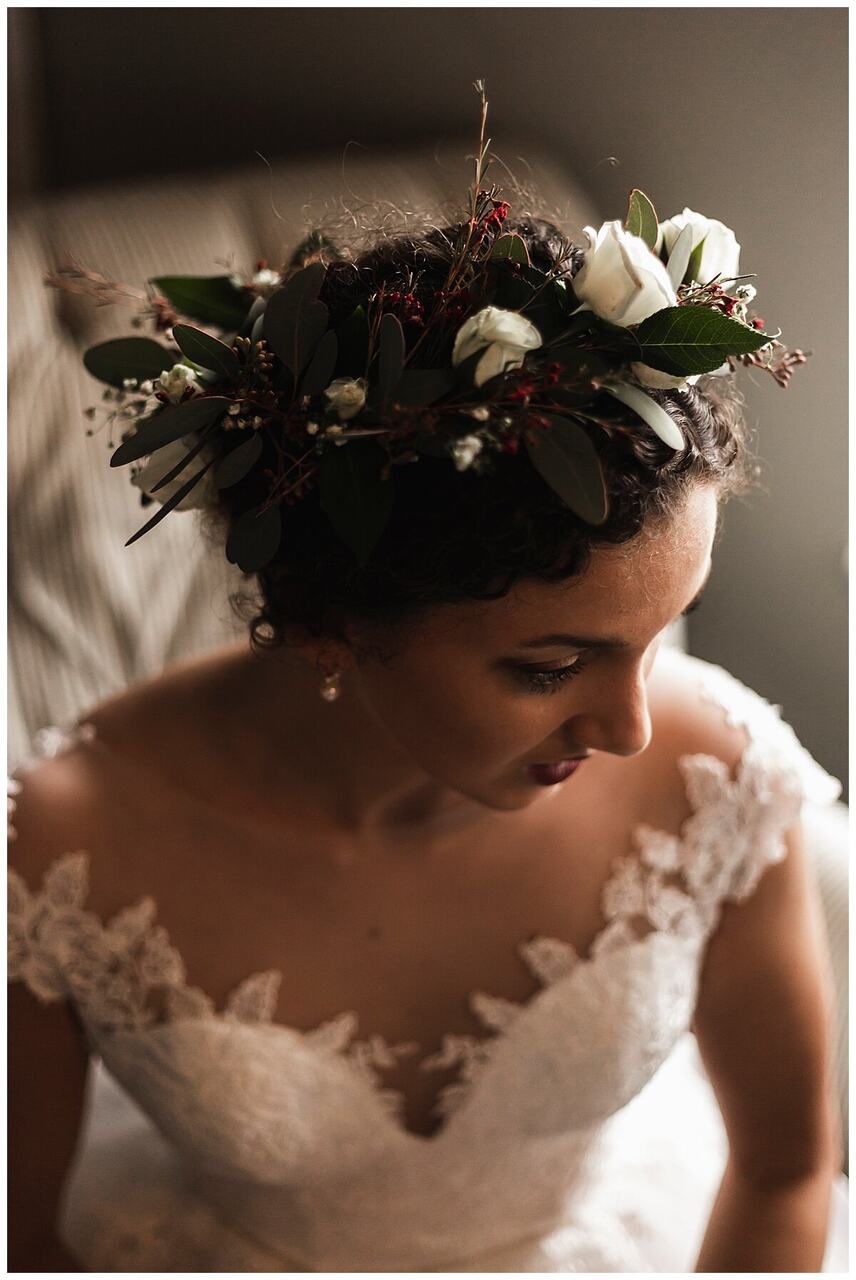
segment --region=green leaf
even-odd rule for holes
[[[199,397],[165,409],[138,423],[136,433],[119,446],[110,459],[110,467],[122,466],[137,460],[178,439],[187,434],[209,427],[223,415],[229,403],[225,397]]]
[[[215,485],[218,490],[227,488],[237,483],[247,475],[261,455],[263,443],[260,431],[254,430],[250,435],[221,459],[214,474]]]
[[[338,342],[338,352],[335,376],[357,378],[365,376],[367,369],[369,334],[367,318],[363,306],[358,306],[337,330]]]
[[[130,337],[106,341],[87,350],[83,358],[84,365],[90,374],[111,386],[121,388],[125,379],[136,378],[139,382],[156,379],[162,372],[171,368],[175,362],[173,353],[152,339],[141,337]]]
[[[279,547],[282,533],[282,519],[279,506],[275,505],[266,509],[256,508],[242,514],[231,525],[226,545],[227,559],[246,573],[257,572],[273,559]]]
[[[647,196],[639,189],[634,189],[630,192],[628,211],[625,221],[625,230],[629,233],[642,238],[649,248],[654,251],[659,233],[659,225],[657,215],[653,204]]]
[[[257,321],[262,317],[266,308],[267,299],[264,297],[256,297],[253,302],[241,326],[240,332],[240,336],[251,337]]]
[[[706,283],[700,280],[700,269],[704,245],[706,238],[705,236],[693,250],[690,256],[684,278],[687,283],[691,282]]]
[[[199,329],[181,324],[176,324],[173,329],[174,338],[182,353],[203,369],[209,370],[229,380],[235,379],[239,373],[240,365],[236,354],[229,346]]]
[[[227,276],[205,277],[185,276],[156,277],[150,281],[167,299],[180,314],[204,324],[212,324],[224,330],[236,330],[243,324],[252,303],[252,295],[236,287]]]
[[[596,451],[584,429],[576,423],[555,415],[544,415],[550,418],[550,427],[539,434],[535,443],[527,441],[527,450],[533,466],[572,511],[588,524],[597,526],[603,524],[608,514],[608,503],[603,475]]]
[[[677,376],[711,372],[723,364],[727,356],[753,352],[770,341],[769,335],[756,331],[708,307],[685,305],[664,309],[647,318],[634,331],[640,347],[638,359],[652,367]]]
[[[321,506],[337,533],[352,551],[361,567],[365,567],[374,548],[386,527],[392,510],[393,486],[391,478],[381,479],[381,472],[386,460],[385,452],[373,441],[353,441],[343,446],[330,448],[321,456],[319,470]]]
[[[648,425],[663,442],[676,450],[683,449],[685,442],[681,430],[663,407],[641,388],[625,382],[602,383],[602,389],[631,409]]]
[[[309,363],[301,383],[301,394],[306,395],[317,395],[327,388],[333,379],[337,359],[339,343],[335,332],[329,329],[324,335],[316,348],[313,356]]]
[[[204,432],[179,462],[175,465],[148,491],[153,494],[176,478],[192,459],[200,453],[206,442],[208,432]]]
[[[667,273],[675,291],[683,281],[687,271],[687,267],[691,256],[693,230],[692,226],[688,225],[683,228],[673,245],[667,261]]]
[[[143,526],[125,543],[126,547],[130,546],[161,522],[192,490],[199,482],[213,463],[209,462],[197,472],[166,501],[149,521]]]
[[[379,331],[378,348],[376,392],[380,407],[383,408],[394,393],[404,371],[405,351],[405,340],[402,327],[398,319],[390,313],[385,313],[382,318]]]
[[[399,405],[411,407],[424,407],[432,404],[454,389],[457,381],[453,371],[449,369],[406,369],[398,385],[394,399]]]
[[[326,273],[326,267],[321,263],[314,263],[295,274],[269,298],[264,317],[264,335],[272,349],[286,368],[290,370],[296,381],[326,328],[328,316],[326,307],[317,301]]]
[[[490,255],[490,261],[495,262],[507,261],[516,263],[521,266],[529,267],[531,264],[528,251],[525,243],[521,236],[512,233],[499,236],[493,245]]]

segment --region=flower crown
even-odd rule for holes
[[[738,273],[740,248],[731,229],[690,209],[661,223],[649,198],[634,188],[625,219],[586,229],[581,268],[571,275],[572,247],[545,271],[532,263],[523,236],[504,229],[510,210],[497,187],[485,185],[489,143],[485,142],[487,103],[481,81],[481,131],[467,217],[461,222],[442,289],[429,288],[415,272],[404,290],[378,286],[335,327],[322,297],[327,271],[321,246],[310,264],[280,273],[261,263],[251,276],[153,278],[142,294],[78,268],[65,268],[46,282],[108,302],[132,299],[164,341],[140,335],[103,342],[85,352],[85,368],[107,385],[108,421],[124,428],[110,465],[133,464],[133,483],[160,508],[125,545],[131,545],[175,509],[210,505],[221,491],[244,484],[249,501],[229,525],[227,559],[251,573],[271,562],[281,543],[283,510],[317,485],[321,508],[363,566],[390,518],[395,468],[427,456],[444,457],[460,471],[488,469],[495,455],[524,449],[542,477],[582,521],[597,527],[608,518],[608,489],[589,430],[636,431],[645,423],[672,450],[685,447],[682,431],[651,391],[684,391],[702,375],[731,373],[740,364],[766,368],[783,387],[806,353],[786,349],[750,309],[756,290]]]

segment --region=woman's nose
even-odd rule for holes
[[[623,756],[635,755],[645,749],[651,740],[652,730],[644,672],[640,666],[628,673],[605,675],[601,685],[591,691],[591,699],[583,712],[574,716],[567,726],[568,739],[596,750]]]

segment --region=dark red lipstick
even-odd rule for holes
[[[537,784],[543,786],[552,786],[565,780],[582,764],[586,757],[578,757],[574,759],[568,759],[553,763],[537,764],[528,766],[529,777]]]

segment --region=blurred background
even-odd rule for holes
[[[99,394],[79,365],[80,350],[93,340],[127,332],[129,314],[51,294],[39,283],[43,271],[70,257],[136,286],[155,272],[219,273],[221,261],[281,260],[309,224],[385,197],[390,218],[463,195],[477,126],[476,76],[487,79],[497,180],[534,187],[572,233],[586,222],[624,216],[629,188],[640,185],[664,218],[688,205],[733,226],[743,247],[742,270],[758,273],[760,313],[792,343],[814,351],[785,394],[764,374],[746,371],[743,380],[764,486],[729,508],[706,601],[688,622],[690,652],[722,664],[784,710],[805,745],[836,777],[846,778],[846,298],[847,11],[840,8],[497,9],[43,9],[9,9],[11,528],[15,541],[12,572],[13,746],[41,723],[76,714],[79,705],[204,644],[231,625],[214,563],[198,561],[188,518],[171,519],[128,552],[120,545],[139,523],[134,490],[106,467],[106,438],[86,439],[80,410]],[[109,612],[113,639],[98,633]]]

